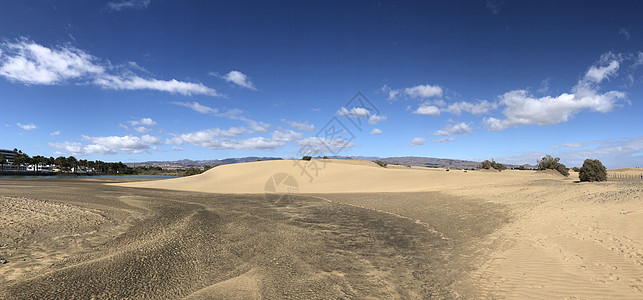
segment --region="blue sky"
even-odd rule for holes
[[[93,160],[133,162],[154,160],[207,159],[247,156],[299,157],[303,154],[384,156],[422,156],[479,160],[492,158],[511,164],[533,163],[545,154],[558,155],[567,166],[580,166],[585,158],[598,158],[611,168],[643,166],[643,18],[643,3],[636,1],[417,1],[192,1],[117,0],[111,1],[3,1],[0,17],[0,148],[18,148],[31,155],[72,156]]]

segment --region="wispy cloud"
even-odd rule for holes
[[[31,123],[27,124],[16,123],[16,125],[24,130],[33,130],[38,128],[35,124]]]
[[[630,40],[630,30],[628,28],[624,27],[623,27],[618,30],[619,35],[623,35],[626,40]]]
[[[61,131],[54,131],[49,134],[52,136],[57,136],[61,134]]]
[[[115,11],[120,11],[126,9],[144,9],[148,7],[151,2],[150,0],[122,0],[124,1],[112,2],[108,2],[106,7],[110,10]]]
[[[504,0],[486,0],[485,3],[486,8],[492,13],[494,14],[498,14],[502,9],[504,5]]]
[[[215,90],[200,83],[186,82],[174,79],[164,80],[153,78],[144,78],[135,74],[136,68],[132,69],[131,65],[115,67],[82,50],[69,45],[62,45],[55,48],[48,48],[24,37],[14,42],[7,42],[0,44],[0,75],[11,81],[31,85],[58,85],[71,83],[84,84],[92,84],[106,89],[121,90],[153,90],[188,96],[193,95],[200,95],[224,97]]]
[[[201,104],[197,102],[171,102],[172,104],[181,106],[189,108],[200,113],[207,114],[211,114],[219,117],[246,122],[253,129],[258,132],[264,132],[268,130],[271,126],[270,124],[253,120],[248,118],[241,115],[242,111],[238,109],[232,109],[222,113],[216,108],[209,107]]]
[[[377,128],[373,128],[375,129],[372,129],[370,133],[374,135],[381,135],[382,133],[383,132],[379,129]]]
[[[310,124],[306,121],[302,122],[294,121],[289,121],[285,119],[281,119],[282,122],[289,125],[291,127],[300,130],[308,132],[311,132],[315,130],[315,125],[311,124]]]
[[[339,137],[331,138],[314,137],[311,137],[296,141],[301,148],[309,149],[309,153],[337,153],[350,150],[354,145],[352,142]]]
[[[453,103],[441,110],[454,114],[459,115],[463,112],[470,113],[476,115],[485,114],[497,108],[497,104],[493,103],[483,100],[484,101],[479,101],[475,103],[467,102],[465,101]]]

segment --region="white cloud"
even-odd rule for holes
[[[393,89],[388,86],[389,85],[385,85],[379,90],[387,94],[389,100],[395,100],[398,95],[403,94],[407,96],[412,98],[416,98],[425,99],[435,97],[442,97],[443,91],[441,87],[434,85],[427,84],[425,85],[419,85],[412,87],[400,89]]]
[[[30,130],[37,129],[38,127],[32,123],[26,124],[16,123],[16,125],[24,130]]]
[[[447,108],[441,110],[454,114],[459,115],[464,111],[476,115],[485,114],[492,110],[497,109],[497,104],[491,103],[485,100],[479,101],[475,103],[465,102],[459,102],[450,104]]]
[[[222,78],[229,82],[231,82],[239,86],[253,90],[257,90],[256,89],[253,83],[248,79],[247,75],[241,72],[233,70],[226,74],[227,75],[222,76]]]
[[[119,152],[130,154],[138,154],[154,148],[150,145],[158,145],[162,144],[159,138],[149,135],[145,135],[140,137],[128,135],[126,136],[113,136],[97,137],[83,136],[83,139],[89,142],[86,146],[79,142],[49,143],[49,146],[65,150],[73,155],[106,154],[115,154]]]
[[[409,88],[404,88],[404,93],[412,98],[422,98],[422,99],[434,97],[442,97],[442,90],[439,86],[435,85],[433,86],[428,84],[426,85],[420,85]]]
[[[572,88],[572,93],[564,93],[556,97],[535,97],[524,90],[516,90],[508,92],[501,96],[499,104],[505,107],[502,112],[506,119],[486,118],[483,121],[488,130],[496,131],[519,125],[552,125],[567,121],[576,114],[584,110],[588,110],[593,112],[606,113],[611,111],[619,100],[627,98],[624,92],[616,91],[611,91],[603,93],[598,93],[598,83],[616,74],[619,64],[614,54],[609,53],[601,57],[601,63],[603,67],[592,66],[578,84]]]
[[[400,92],[400,90],[396,90],[392,89],[387,85],[385,85],[379,90],[387,94],[387,99],[390,100],[395,100],[395,99]]]
[[[465,135],[469,134],[473,132],[469,125],[463,122],[456,124],[450,124],[446,125],[443,129],[436,131],[431,134],[436,135],[442,135],[443,137],[432,141],[440,144],[441,143],[450,141],[454,141],[456,139],[451,135]]]
[[[55,132],[51,132],[50,135],[53,136],[57,136],[61,134],[61,131],[53,131]]]
[[[260,132],[255,129],[265,129],[261,128],[248,129],[244,127],[232,127],[228,129],[213,128],[200,131],[182,134],[180,140],[190,144],[218,150],[223,149],[263,150],[267,150],[271,151],[286,144],[286,143],[302,137],[301,133],[296,132],[292,130],[277,130],[273,132],[271,137],[252,137],[241,139],[236,139],[242,135]],[[176,139],[170,140],[166,140],[166,143],[175,141]]]
[[[165,140],[165,144],[169,144],[182,145],[184,144],[183,140],[179,137],[175,137],[169,138]]]
[[[84,148],[84,151],[88,153],[97,153],[104,152],[105,148],[109,154],[117,151],[121,151],[125,153],[135,154],[144,152],[150,148],[150,144],[160,145],[161,143],[157,137],[146,135],[140,137],[128,135],[129,136],[115,136],[97,137],[83,136],[83,138],[91,143]]]
[[[114,2],[108,2],[107,4],[107,8],[113,11],[120,11],[124,9],[144,9],[148,7],[151,1],[152,0],[122,0],[124,1]]]
[[[0,46],[2,50],[0,58],[0,74],[10,80],[21,82],[27,84],[43,84],[48,85],[60,83],[70,79],[77,78],[85,75],[92,74],[102,73],[106,70],[102,66],[95,64],[96,58],[88,54],[83,51],[70,46],[50,49],[23,38],[14,43],[4,43]]]
[[[0,44],[0,75],[11,81],[23,83],[29,85],[52,85],[72,83],[83,84],[93,84],[107,89],[122,90],[153,90],[189,96],[194,95],[223,96],[216,91],[200,83],[194,83],[175,80],[162,80],[151,78],[143,78],[134,74],[129,63],[129,68],[119,73],[113,71],[120,68],[114,67],[108,62],[104,62],[88,53],[69,45],[58,46],[57,48],[49,48],[36,43],[25,38],[21,38],[15,42],[7,42]]]
[[[134,130],[137,132],[142,133],[146,133],[152,130],[143,126],[137,126],[139,127],[134,127]]]
[[[466,123],[462,122],[462,123],[446,125],[444,128],[433,133],[435,135],[447,135],[445,136],[454,135],[464,135],[472,133],[472,130]]]
[[[364,118],[369,117],[370,113],[367,108],[361,107],[354,107],[349,110],[345,107],[341,107],[337,112],[339,115],[344,116],[353,116],[357,118]]]
[[[419,137],[414,137],[416,138],[413,138],[409,144],[409,145],[413,146],[424,145],[427,139]]]
[[[368,122],[369,124],[374,125],[382,121],[388,120],[386,116],[376,115],[378,114],[374,114],[369,117]]]
[[[419,106],[417,110],[412,113],[417,114],[436,116],[439,116],[440,114],[440,110],[438,107],[430,105],[423,104]]]
[[[613,60],[607,66],[599,67],[595,66],[591,66],[585,75],[584,79],[590,81],[597,83],[599,83],[605,79],[615,74],[619,68],[619,63],[617,60]]]
[[[561,122],[565,122],[575,114],[583,110],[589,110],[595,112],[605,113],[611,111],[618,100],[625,98],[625,94],[617,91],[612,91],[601,94],[597,94],[595,90],[583,88],[571,94],[564,93],[557,97],[550,97],[550,96],[538,98],[529,95],[527,91],[521,90],[512,91],[504,94],[500,103],[505,106],[503,113],[507,118],[502,120],[493,117],[487,118],[483,121],[488,129],[494,131],[507,129],[512,126],[521,125],[553,125]]]
[[[376,128],[374,128],[370,133],[374,135],[381,135],[382,133],[382,131],[380,129]]]
[[[282,119],[281,121],[287,124],[291,127],[296,129],[308,132],[310,132],[314,131],[316,125],[310,124],[306,121],[305,122],[289,121]]]
[[[182,147],[174,146],[170,149],[173,151],[184,151],[184,148]]]
[[[174,79],[170,80],[147,79],[134,75],[110,75],[104,74],[94,80],[93,83],[99,86],[107,89],[122,90],[154,90],[187,96],[196,95],[203,95],[219,97],[224,97],[224,95],[220,94],[215,90],[200,83],[195,83],[179,81]]]
[[[128,123],[132,126],[144,125],[147,126],[154,126],[158,124],[150,118],[143,118],[139,120],[128,121]]]

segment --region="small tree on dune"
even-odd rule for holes
[[[605,166],[597,159],[591,160],[593,159],[586,159],[583,164],[579,171],[579,177],[581,181],[585,181],[589,182],[596,181],[607,181],[607,174]]]
[[[560,158],[554,158],[548,154],[540,160],[538,162],[537,160],[538,170],[545,170],[549,169],[556,170],[561,174],[565,176],[569,176],[569,172],[567,167],[564,164],[560,163],[559,164]]]

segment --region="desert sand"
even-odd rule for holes
[[[0,287],[1,298],[35,298],[51,295],[62,298],[222,298],[416,299],[427,298],[643,299],[643,182],[634,176],[597,183],[580,183],[576,172],[566,178],[554,172],[516,171],[491,172],[398,167],[383,168],[366,161],[315,160],[311,161],[271,161],[219,166],[200,175],[159,181],[115,182],[95,180],[0,180],[0,195],[4,201],[0,218],[0,258],[10,262],[0,266],[0,275],[8,283]],[[641,169],[621,169],[607,171],[637,174]]]

